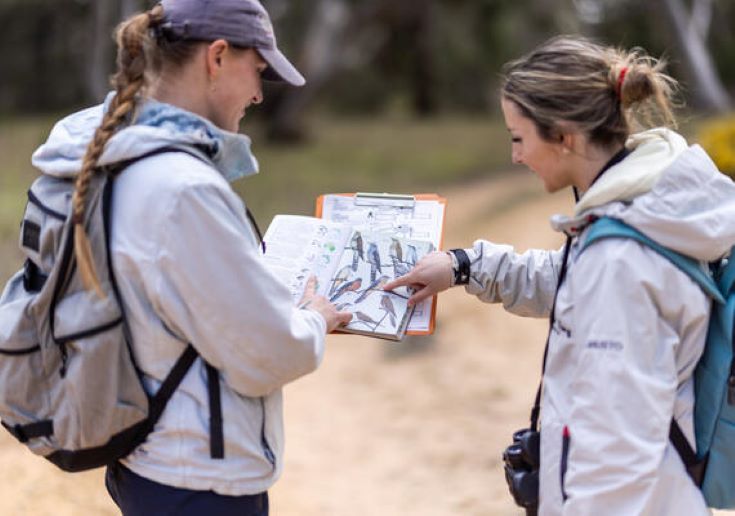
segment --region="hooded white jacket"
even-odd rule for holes
[[[540,515],[695,515],[708,513],[703,497],[688,475],[668,436],[671,419],[675,417],[689,441],[693,444],[693,370],[702,352],[711,302],[690,278],[654,251],[630,239],[607,239],[596,243],[580,254],[589,215],[608,215],[623,220],[663,245],[703,261],[712,261],[728,253],[735,242],[735,184],[719,172],[700,146],[689,147],[681,136],[662,128],[631,136],[626,145],[633,152],[603,174],[577,203],[574,217],[554,216],[551,226],[573,237],[565,280],[559,290],[544,379],[541,419]],[[561,264],[562,252],[533,250],[517,255],[511,247],[478,240],[470,251],[471,281],[466,290],[487,302],[502,302],[507,310],[525,316],[549,316]]]
[[[115,180],[111,232],[112,261],[132,333],[135,357],[150,391],[155,391],[189,341],[201,356],[220,371],[225,452],[224,460],[210,459],[208,390],[204,362],[197,360],[170,401],[149,439],[122,462],[134,472],[160,483],[183,488],[214,491],[226,495],[256,494],[268,489],[280,475],[283,462],[283,428],[281,386],[315,369],[322,358],[326,325],[323,317],[314,311],[297,309],[287,288],[265,267],[257,238],[246,217],[244,205],[225,180],[257,172],[257,163],[250,152],[250,142],[245,136],[222,131],[203,118],[170,105],[149,101],[139,110],[135,124],[116,133],[108,143],[100,160],[101,165],[127,160],[164,147],[181,147],[210,156],[203,161],[184,153],[159,154],[133,163]],[[56,124],[47,142],[34,153],[33,164],[47,174],[71,178],[78,172],[85,149],[102,116],[103,105],[74,114]]]

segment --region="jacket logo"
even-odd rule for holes
[[[620,351],[625,347],[622,343],[618,341],[606,340],[593,340],[586,343],[586,348],[591,349],[611,350],[616,351]]]

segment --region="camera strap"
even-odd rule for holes
[[[534,431],[538,431],[538,422],[540,411],[540,403],[543,383],[551,334],[553,330],[553,326],[555,321],[555,311],[559,290],[565,278],[567,270],[567,263],[572,241],[572,237],[568,235],[563,252],[562,264],[555,292],[549,319],[550,323],[543,356],[541,376],[537,390],[530,418],[531,424],[530,428]]]

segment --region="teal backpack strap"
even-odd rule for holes
[[[582,251],[594,242],[606,238],[627,238],[635,240],[652,249],[667,259],[699,285],[707,295],[720,304],[724,304],[725,300],[714,280],[702,269],[698,261],[662,246],[631,226],[617,219],[609,217],[601,217],[591,225],[583,244]]]

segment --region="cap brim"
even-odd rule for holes
[[[303,76],[288,60],[278,49],[267,49],[257,48],[258,51],[269,66],[263,73],[263,78],[266,80],[285,82],[294,86],[302,86],[307,82]]]

